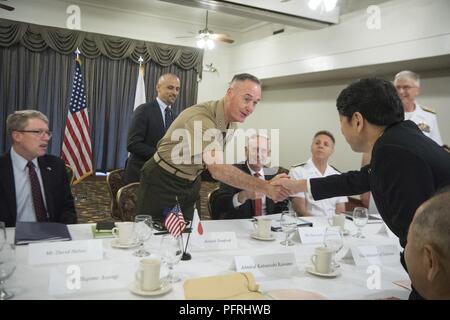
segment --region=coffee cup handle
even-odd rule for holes
[[[142,273],[143,275],[143,270],[140,269],[136,271],[135,275],[135,279],[140,289],[142,290],[142,284],[141,280],[143,276]]]
[[[119,235],[118,236],[119,229],[117,227],[113,227],[115,228],[112,228],[111,232],[113,236],[117,238]]]
[[[329,218],[327,219],[330,226],[333,226],[334,225],[333,220],[333,218]]]
[[[317,256],[315,253],[312,257],[311,255],[311,261],[316,268],[316,260]]]

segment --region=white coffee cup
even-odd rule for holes
[[[264,217],[256,218],[254,222],[254,226],[256,230],[256,235],[259,237],[264,238],[268,238],[271,236],[271,232],[272,220],[268,218]]]
[[[152,291],[156,290],[161,287],[160,274],[160,270],[161,264],[160,260],[156,259],[141,259],[138,269],[135,275],[135,279],[141,291]]]
[[[119,223],[116,223],[117,227],[112,228],[112,233],[117,240],[121,245],[128,245],[134,242],[134,222],[123,222]]]
[[[345,222],[346,218],[344,214],[336,214],[329,218],[328,217],[328,221],[330,225],[330,226],[334,226],[339,227],[342,231],[344,230]]]
[[[332,272],[333,271],[331,265],[334,252],[332,249],[325,247],[317,247],[314,254],[311,258],[311,262],[313,263],[316,272],[324,274],[328,274]]]

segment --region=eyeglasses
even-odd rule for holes
[[[408,91],[412,89],[417,88],[416,86],[397,86],[395,87],[397,91],[399,91],[403,89],[403,90]]]
[[[46,134],[50,139],[52,136],[52,132],[48,130],[16,130],[19,132],[28,133],[32,133],[40,137],[42,137]]]

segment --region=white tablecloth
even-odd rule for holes
[[[285,278],[277,277],[256,279],[263,292],[274,289],[300,289],[318,293],[329,299],[372,299],[385,298],[393,296],[404,299],[408,299],[409,291],[393,283],[394,281],[407,280],[408,276],[399,262],[381,266],[381,289],[369,289],[366,282],[370,276],[367,272],[367,267],[351,264],[340,259],[350,246],[369,244],[373,245],[394,244],[398,245],[399,240],[376,234],[382,224],[369,224],[364,227],[363,232],[367,237],[363,239],[354,239],[351,235],[344,237],[344,248],[338,253],[338,261],[341,266],[341,275],[335,278],[323,278],[312,275],[305,271],[305,265],[309,263],[312,254],[316,245],[304,245],[297,240],[296,245],[286,248],[279,243],[284,237],[284,233],[276,233],[277,241],[259,241],[249,237],[254,228],[252,223],[248,220],[218,220],[214,221],[202,221],[205,231],[232,231],[236,233],[238,248],[234,250],[196,251],[194,247],[187,249],[192,255],[192,261],[182,261],[175,267],[175,271],[184,279],[228,273],[232,269],[235,256],[291,252],[295,254],[298,270],[292,275]],[[182,281],[173,285],[173,290],[163,296],[143,297],[132,294],[127,288],[128,283],[123,283],[123,287],[116,289],[74,293],[63,295],[49,295],[49,288],[50,270],[56,265],[28,266],[28,246],[16,246],[17,268],[6,284],[7,289],[15,293],[15,299],[184,299]],[[100,263],[117,265],[121,272],[129,274],[129,279],[133,279],[140,258],[132,256],[133,249],[116,249],[111,247],[111,239],[103,239],[104,258]],[[86,224],[68,226],[74,240],[92,239],[91,225]],[[157,255],[160,236],[153,236],[148,243],[149,250]],[[324,218],[312,217],[306,219],[318,226],[324,226],[328,223]],[[352,234],[357,232],[352,222],[346,220],[346,227]],[[10,227],[7,231],[9,242],[14,238],[14,229]],[[88,264],[94,262],[79,262],[79,264]],[[162,275],[167,271],[163,268]]]

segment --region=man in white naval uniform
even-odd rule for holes
[[[420,78],[418,74],[411,71],[404,70],[396,74],[394,78],[394,85],[402,102],[405,113],[405,120],[410,120],[417,124],[417,125],[424,134],[441,146],[443,146],[443,142],[440,133],[436,116],[435,111],[427,107],[422,107],[417,103],[415,99],[420,93]],[[361,196],[364,205],[368,205],[370,214],[377,214],[378,211],[369,192]],[[362,167],[370,162],[370,155],[363,154]]]
[[[401,71],[394,77],[394,85],[402,102],[405,112],[405,120],[410,120],[416,123],[423,133],[438,144],[442,146],[443,144],[439,129],[435,112],[431,109],[423,107],[416,103],[415,98],[420,94],[420,82],[419,75],[410,71]]]

